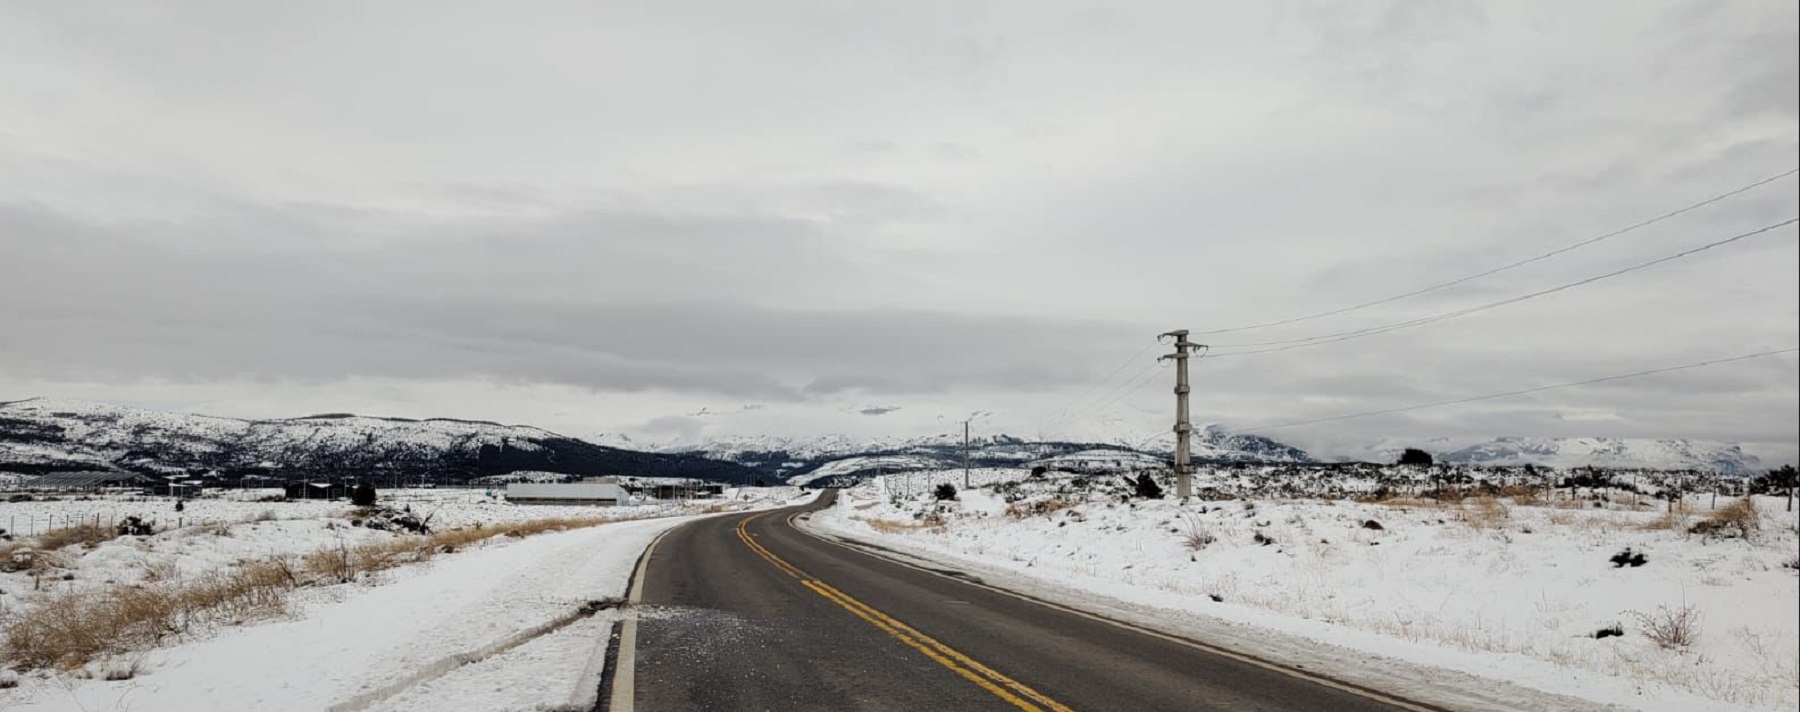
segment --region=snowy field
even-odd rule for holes
[[[30,536],[55,528],[94,523],[109,527],[129,516],[155,522],[157,530],[209,524],[233,524],[257,520],[317,519],[338,517],[352,508],[346,501],[299,500],[291,501],[265,501],[282,497],[281,489],[217,490],[201,498],[187,500],[179,513],[172,498],[134,495],[64,495],[50,501],[0,502],[0,527],[17,536]],[[430,516],[433,528],[502,523],[542,518],[588,516],[597,511],[592,506],[514,505],[504,500],[504,486],[490,489],[459,489],[408,488],[380,490],[380,505],[410,508],[422,517]],[[681,504],[651,500],[602,510],[611,514],[649,515]],[[751,490],[727,490],[726,500]],[[780,488],[756,488],[759,493]]]
[[[812,516],[811,525],[825,532],[887,547],[1044,591],[1048,598],[1137,606],[1163,621],[1188,621],[1195,636],[1227,624],[1239,630],[1264,630],[1303,642],[1374,654],[1411,665],[1451,670],[1632,710],[1793,710],[1800,698],[1800,593],[1795,516],[1776,498],[1760,498],[1751,538],[1711,538],[1686,532],[1713,512],[1710,498],[1688,497],[1685,513],[1666,514],[1663,502],[1626,495],[1601,503],[1477,498],[1457,503],[1411,500],[1370,503],[1321,499],[1192,501],[1121,499],[1121,490],[1065,479],[1026,481],[1027,472],[980,471],[954,501],[937,502],[930,493],[939,482],[962,488],[961,470],[894,476],[849,490],[834,509]],[[1651,628],[1676,623],[1686,613],[1692,641],[1664,646],[1652,640]],[[1640,565],[1610,561],[1627,550],[1643,556]]]
[[[548,507],[509,505],[475,490],[384,491],[381,504],[434,514],[433,530],[521,524],[549,518],[621,518],[616,523],[518,538],[495,535],[420,563],[400,565],[342,584],[298,588],[277,616],[193,627],[155,646],[127,650],[74,669],[0,673],[1,710],[399,710],[432,709],[537,710],[583,702],[598,681],[601,650],[620,611],[575,615],[582,603],[621,596],[638,554],[659,533],[704,513],[782,506],[811,497],[791,487],[730,490],[727,499],[620,507]],[[401,540],[408,536],[351,525],[347,503],[237,501],[223,498],[190,502],[184,512],[216,522],[59,549],[55,565],[0,574],[0,622],[16,620],[55,596],[195,581],[251,561]],[[1,504],[76,517],[141,515],[141,503],[122,499]],[[255,492],[234,499],[256,500]]]

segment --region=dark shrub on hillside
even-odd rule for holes
[[[1134,487],[1136,496],[1147,499],[1159,499],[1163,497],[1163,489],[1148,472],[1140,473],[1134,483]]]
[[[1414,448],[1406,448],[1400,456],[1398,464],[1403,465],[1408,465],[1429,466],[1433,464],[1433,458],[1428,452]]]
[[[949,483],[940,483],[934,490],[934,496],[936,500],[941,501],[956,499],[957,491],[955,486]]]

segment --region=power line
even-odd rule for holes
[[[1222,348],[1247,347],[1273,347],[1217,354],[1219,358],[1283,351],[1344,341],[1452,319],[1552,294],[1636,271],[1732,243],[1800,222],[1800,218],[1791,218],[1784,221],[1615,271],[1498,301],[1412,320],[1330,334],[1287,340],[1218,345]]]
[[[1141,389],[1151,379],[1145,377],[1154,375],[1158,364],[1154,361],[1146,361],[1142,367],[1116,386],[1103,394],[1100,399],[1084,407],[1070,409],[1060,415],[1041,423],[1039,428],[1054,431],[1069,423],[1076,422],[1090,413],[1099,411],[1117,400],[1120,393],[1134,393]]]
[[[1800,168],[1795,168],[1652,218],[1591,238],[1495,268],[1401,294],[1342,308],[1299,317],[1237,327],[1197,332],[1196,336],[1239,332],[1295,323],[1351,312],[1416,296],[1510,270],[1631,232],[1715,203],[1800,172]]]
[[[1788,348],[1717,359],[1623,374],[1499,393],[1385,409],[1294,422],[1237,431],[1241,433],[1257,432],[1378,415],[1416,410],[1516,396],[1539,392],[1601,383],[1752,359],[1800,351],[1800,348]]]
[[[1039,423],[1039,428],[1057,421],[1061,415],[1070,411],[1083,402],[1095,391],[1108,382],[1115,376],[1133,363],[1153,346],[1158,345],[1153,341],[1144,345],[1117,367],[1087,389],[1082,395],[1070,402],[1068,406],[1053,412],[1047,419]]]
[[[1157,380],[1157,376],[1159,361],[1148,364],[1119,388],[1112,390],[1110,397],[1104,399],[1095,405],[1073,414],[1062,420],[1061,424],[1079,422],[1086,416],[1100,412],[1113,404],[1143,391],[1145,387]],[[1207,346],[1195,344],[1201,351],[1192,357],[1196,360],[1207,357]]]

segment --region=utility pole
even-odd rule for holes
[[[970,486],[970,464],[969,455],[970,433],[970,420],[964,420],[963,460],[964,480],[963,490],[967,490]]]
[[[1176,353],[1162,356],[1158,360],[1175,359],[1177,381],[1174,391],[1177,403],[1176,420],[1173,429],[1176,435],[1176,444],[1173,456],[1173,467],[1177,480],[1177,497],[1183,501],[1191,496],[1190,440],[1192,428],[1190,420],[1189,397],[1190,391],[1188,365],[1191,349],[1206,347],[1188,341],[1189,330],[1183,329],[1164,333],[1160,337],[1174,337]]]

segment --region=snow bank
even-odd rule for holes
[[[21,675],[19,688],[0,690],[0,708],[14,710],[127,709],[138,712],[225,709],[283,710],[550,709],[595,692],[605,643],[621,611],[602,611],[540,636],[520,637],[574,612],[586,602],[622,595],[638,555],[655,536],[702,513],[785,506],[816,495],[791,488],[734,489],[732,499],[633,507],[525,507],[487,500],[481,492],[426,490],[393,493],[384,503],[438,513],[432,525],[513,522],[564,516],[659,516],[521,539],[496,538],[482,546],[388,571],[361,583],[297,590],[289,615],[277,621],[200,632],[175,645],[92,666],[96,669],[137,668],[131,680],[109,681],[42,672]],[[220,569],[242,559],[319,550],[398,536],[348,524],[345,504],[203,501],[189,507],[217,506],[219,516],[249,515],[237,524],[190,527],[59,551],[66,560],[55,576],[39,583],[24,573],[0,574],[0,606],[11,613],[30,609],[34,584],[56,591],[128,585],[153,577],[182,578]],[[138,505],[131,501],[9,504],[61,508]],[[260,514],[270,508],[296,518],[264,519]],[[503,642],[522,643],[490,655]]]
[[[1122,501],[1116,494],[1073,485],[1080,480],[1029,481],[962,495],[962,501],[937,503],[921,488],[887,479],[848,491],[838,506],[811,519],[821,530],[939,560],[1201,618],[1259,626],[1323,643],[1510,681],[1565,695],[1649,710],[1794,709],[1800,677],[1800,589],[1794,571],[1797,543],[1793,514],[1781,512],[1781,500],[1763,500],[1763,526],[1755,540],[1711,540],[1685,534],[1685,524],[1708,514],[1706,500],[1689,500],[1693,512],[1672,528],[1655,528],[1665,514],[1648,511],[1517,505],[1503,500],[1472,500],[1460,506],[1421,502],[1401,506],[1337,501]],[[1653,617],[1685,607],[1699,614],[1699,641],[1683,649],[1666,650],[1646,638],[1638,613]],[[1648,559],[1643,566],[1615,566],[1610,559],[1628,548]],[[960,482],[960,471],[919,476],[919,480]],[[1618,625],[1625,635],[1596,640],[1596,631]]]

